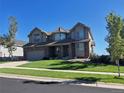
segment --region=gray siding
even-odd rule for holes
[[[46,34],[37,30],[35,30],[29,37],[29,42],[32,43],[37,43],[35,40],[35,34],[39,34],[40,38],[40,39],[38,43],[42,42],[46,42],[47,37]]]
[[[79,40],[79,36],[78,35],[79,31],[82,31],[83,33],[82,39],[83,38],[84,39],[88,39],[88,32],[85,28],[81,26],[77,26],[74,30],[73,28],[73,32],[72,30],[70,34],[71,38],[71,39],[78,40]]]

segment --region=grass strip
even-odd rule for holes
[[[119,83],[124,84],[124,77],[118,78],[113,77],[115,76],[109,75],[103,75],[93,74],[95,75],[91,74],[84,74],[80,73],[64,72],[49,71],[35,70],[23,69],[7,68],[0,68],[0,73],[16,74],[21,75],[37,76],[40,77],[48,77],[57,78],[70,79],[81,80],[86,81],[92,83],[99,82],[114,83]]]

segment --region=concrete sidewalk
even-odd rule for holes
[[[28,61],[16,61],[12,62],[7,62],[0,64],[0,68],[9,67],[7,68],[11,67],[14,67],[28,63]]]
[[[98,87],[105,88],[120,89],[124,89],[124,84],[120,84],[110,83],[97,82],[93,83],[82,83],[82,82],[71,79],[62,79],[56,78],[42,77],[31,76],[23,75],[8,74],[6,74],[0,73],[0,77],[4,78],[8,78],[21,79],[31,80],[36,81],[51,82],[60,82],[62,84],[79,85],[83,86]]]
[[[108,75],[113,75],[117,76],[118,74],[118,73],[104,72],[97,72],[87,71],[83,71],[69,70],[62,70],[48,69],[39,68],[35,68],[21,67],[8,67],[11,68],[24,69],[34,70],[38,70],[51,71],[63,72],[67,72],[78,73],[82,73],[91,74],[95,74]],[[124,73],[121,73],[121,76],[124,76]]]

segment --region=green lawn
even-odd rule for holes
[[[22,65],[20,66],[23,67],[38,68],[42,68],[53,69],[68,70],[75,70],[88,71],[103,72],[117,72],[117,66],[111,65],[99,64],[95,64],[91,63],[87,64],[76,62],[78,63],[74,62],[68,62],[61,60],[43,60],[41,61],[33,61],[29,63]],[[124,72],[124,66],[120,66],[120,69],[123,74]]]
[[[5,62],[0,62],[0,64],[4,63]]]
[[[6,61],[0,61],[0,64],[8,62]]]
[[[42,77],[48,77],[57,78],[72,79],[81,80],[86,81],[90,83],[101,82],[115,83],[119,83],[124,84],[124,77],[118,78],[113,77],[115,76],[107,75],[101,75],[93,74],[95,75],[91,74],[84,74],[78,73],[64,72],[49,71],[34,70],[22,69],[8,68],[0,68],[0,73],[16,74],[21,75],[37,76]]]

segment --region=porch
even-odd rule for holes
[[[48,49],[48,56],[51,58],[70,58],[71,57],[70,53],[71,55],[70,51],[71,52],[70,48],[71,50],[71,46],[69,45],[57,45],[55,46],[49,46]]]
[[[64,45],[60,44],[61,45],[48,46],[48,50],[47,54],[48,52],[48,57],[53,58],[58,58],[63,59],[61,58],[65,59],[80,58],[87,58],[88,47],[86,43],[69,43],[67,44],[62,44]]]

